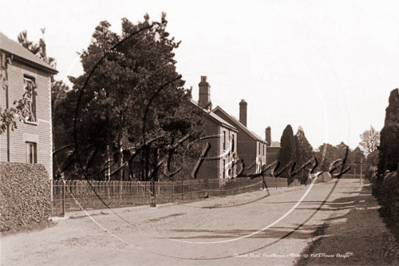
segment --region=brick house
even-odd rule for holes
[[[0,93],[0,106],[3,110],[8,107],[13,107],[14,101],[22,98],[25,90],[25,86],[32,84],[36,84],[37,94],[32,96],[32,103],[31,107],[32,118],[26,118],[24,122],[17,122],[17,129],[7,131],[0,135],[0,161],[12,162],[33,163],[43,164],[49,173],[49,179],[52,179],[52,141],[51,96],[51,75],[59,73],[55,69],[23,47],[0,32],[0,68],[2,76],[8,81],[8,86],[1,86]]]
[[[279,144],[279,142],[271,140],[271,128],[269,127],[268,126],[265,130],[265,138],[268,144],[267,143],[266,152],[267,155],[266,160],[269,165],[278,159],[278,155],[281,148]]]
[[[208,159],[203,161],[201,166],[196,174],[196,178],[201,179],[207,179],[220,178],[221,180],[234,177],[234,170],[232,166],[232,162],[237,152],[237,136],[238,130],[229,123],[214,113],[211,109],[212,105],[210,97],[210,87],[206,76],[201,76],[201,81],[199,84],[199,99],[198,103],[192,100],[192,103],[201,108],[205,113],[204,120],[205,118],[204,129],[206,135],[205,139],[201,141],[204,146],[209,143],[210,147],[206,156]]]
[[[247,103],[243,99],[239,104],[240,109],[239,110],[239,121],[234,117],[230,115],[219,106],[218,106],[212,111],[220,117],[238,129],[237,146],[237,150],[239,158],[244,160],[245,166],[244,174],[256,173],[260,173],[262,166],[266,165],[267,148],[268,142],[264,140],[256,134],[247,128]]]

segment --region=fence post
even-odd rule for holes
[[[150,207],[156,207],[156,194],[155,181],[151,181],[151,187],[150,202]]]
[[[62,192],[62,197],[61,201],[62,209],[62,216],[65,217],[65,182],[66,182],[64,178],[64,173],[61,174]]]
[[[172,181],[172,202],[173,204],[174,194],[174,181]]]
[[[182,201],[184,201],[184,179],[182,179]]]
[[[50,181],[50,192],[51,196],[50,199],[53,205],[54,200],[53,202],[54,188],[54,184],[53,182],[54,178],[52,177]]]
[[[134,185],[133,181],[129,181],[130,185],[130,194],[132,198],[132,203],[133,207],[135,205],[134,194],[135,193],[134,190]]]

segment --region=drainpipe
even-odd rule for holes
[[[7,127],[7,162],[10,162],[10,129],[8,124]],[[6,86],[6,109],[10,108],[9,107],[9,99],[8,86]],[[6,78],[8,81],[7,75],[8,77],[7,69],[7,65],[6,68]]]
[[[8,124],[7,127],[7,162],[10,162],[10,129]],[[6,107],[8,110],[9,106],[9,102],[8,89],[8,85],[6,88]]]
[[[7,57],[5,53],[0,53],[0,63],[1,63],[0,67],[4,69],[5,71],[5,79],[8,83],[8,67]],[[8,124],[7,127],[6,133],[7,145],[7,162],[10,162],[10,129]],[[6,109],[10,108],[9,107],[9,97],[8,84],[5,86],[6,98]]]

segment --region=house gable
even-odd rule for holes
[[[210,110],[202,108],[198,103],[191,99],[192,104],[201,109],[204,113],[204,117],[205,121],[204,125],[204,129],[206,136],[201,142],[205,146],[207,142],[211,145],[205,158],[213,158],[211,159],[205,159],[199,169],[196,177],[200,179],[225,178],[230,178],[233,172],[231,161],[233,157],[231,150],[233,146],[235,151],[237,148],[238,129],[220,117]],[[210,99],[206,98],[209,102]],[[208,89],[210,87],[208,83]]]
[[[13,107],[14,100],[19,100],[24,94],[26,83],[33,81],[37,86],[36,90],[37,94],[34,100],[34,107],[35,119],[23,122],[18,122],[15,131],[7,130],[4,134],[0,135],[0,161],[43,164],[48,172],[50,180],[52,177],[52,132],[51,109],[51,75],[58,73],[58,71],[54,69],[45,62],[36,56],[16,42],[7,38],[4,34],[0,33],[0,53],[2,66],[6,72],[8,85],[5,90],[0,89],[0,107],[3,109],[7,107]],[[7,56],[10,60],[6,65],[3,61]]]
[[[0,32],[0,51],[13,55],[13,60],[19,61],[24,64],[32,67],[38,69],[42,70],[50,74],[57,74],[58,71],[51,67],[51,66],[18,43],[10,39],[4,34]]]
[[[267,141],[266,141],[262,139],[255,133],[251,131],[245,126],[240,122],[232,116],[228,114],[219,106],[217,106],[213,111],[214,113],[234,126],[239,129],[241,129],[240,132],[241,132],[247,136],[248,136],[248,140],[249,139],[260,142],[261,143],[267,144]]]
[[[237,136],[238,144],[238,156],[243,160],[246,165],[246,169],[243,174],[253,173],[256,171],[256,167],[266,164],[266,153],[267,141],[262,139],[254,133],[249,130],[249,129],[236,119],[225,112],[221,107],[218,106],[212,111],[216,114],[229,123],[235,126],[238,130],[238,138]]]

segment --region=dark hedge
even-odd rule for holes
[[[384,211],[389,215],[393,214],[394,213],[398,213],[399,215],[399,179],[397,173],[398,172],[390,172],[390,173],[384,176],[383,181],[380,187],[378,188],[380,189],[378,198],[379,202],[383,209],[385,208],[388,210]]]
[[[391,91],[389,98],[389,104],[386,109],[386,113],[384,126],[380,134],[379,161],[378,166],[378,175],[384,174],[388,170],[392,172],[396,170],[399,160],[399,88]]]
[[[376,196],[381,207],[379,210],[380,214],[390,231],[395,235],[396,239],[399,239],[399,168],[397,172],[391,172],[383,176],[383,182],[377,183],[373,190],[378,193],[374,193]]]
[[[51,184],[49,179],[49,175],[44,166],[39,164],[12,163],[0,162],[0,178],[1,182],[0,191],[0,214],[0,231],[17,230],[22,227],[37,223],[45,222],[50,217],[52,205],[51,202]]]

